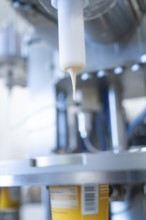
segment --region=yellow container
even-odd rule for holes
[[[16,187],[9,188],[5,187],[1,188],[0,189],[0,209],[18,209],[20,205],[20,188]]]
[[[52,214],[52,220],[108,220],[108,201],[109,189],[108,185],[103,185],[87,184],[89,185],[77,186],[60,186],[50,187],[50,195]]]

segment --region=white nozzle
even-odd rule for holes
[[[84,4],[84,0],[52,0],[52,5],[58,8],[58,14],[59,34],[59,47],[60,63],[60,67],[62,70],[67,72],[70,67],[78,67],[80,71],[85,65],[85,47],[84,26],[84,21],[83,14]]]
[[[73,90],[73,94],[75,100],[75,98],[76,74],[81,70],[84,68],[86,60],[85,55],[85,45],[84,24],[84,14],[83,16],[84,7],[88,4],[88,0],[53,0],[51,1],[53,6],[58,9],[58,13],[59,35],[59,54],[60,66],[61,70],[65,71],[70,73],[72,80]]]

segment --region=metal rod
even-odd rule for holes
[[[111,79],[113,80],[110,80],[109,95],[109,100],[110,118],[111,131],[112,143],[112,148],[114,152],[118,152],[124,150],[126,150],[127,146],[126,133],[125,122],[123,113],[122,100],[122,91],[121,86],[119,81],[115,79]]]
[[[45,207],[45,220],[52,220],[51,206],[50,197],[50,192],[48,187],[44,186],[42,188],[42,192],[41,190],[42,194],[42,201]]]

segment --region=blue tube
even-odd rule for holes
[[[130,137],[133,133],[134,129],[145,120],[146,116],[146,109],[143,109],[145,110],[141,112],[140,115],[139,115],[133,120],[128,124],[127,129],[127,135]]]

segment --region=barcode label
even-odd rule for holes
[[[98,187],[99,186],[91,184],[93,185],[83,185],[81,188],[81,193],[82,209],[82,214],[86,215],[91,214],[97,214],[98,210]]]

